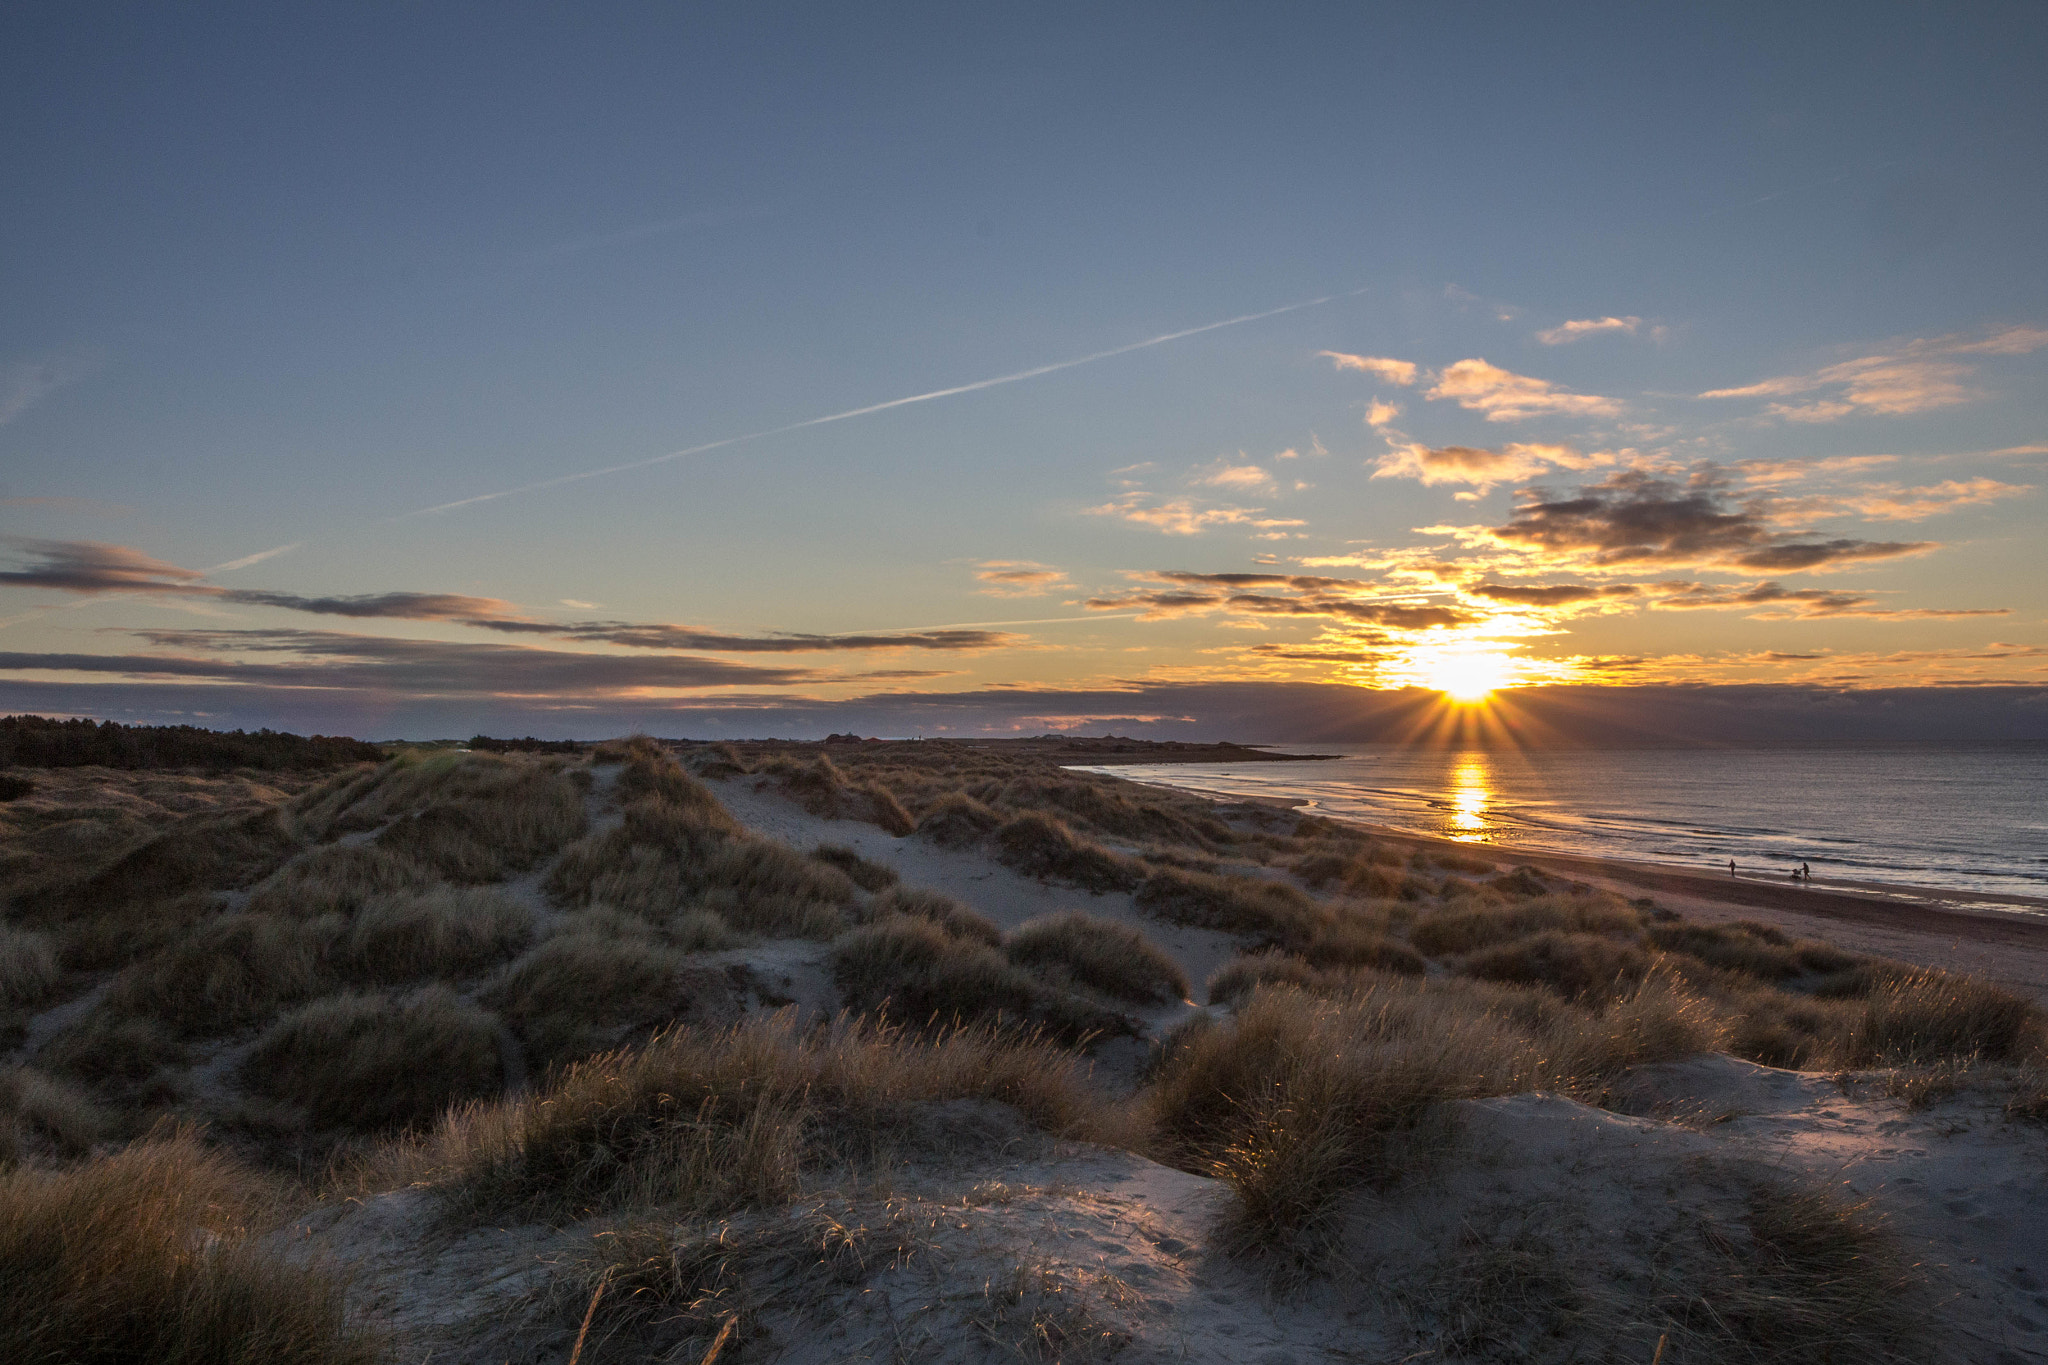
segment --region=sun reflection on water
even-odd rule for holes
[[[1489,833],[1487,806],[1492,797],[1490,767],[1484,754],[1463,754],[1458,757],[1450,775],[1448,798],[1450,808],[1449,829],[1451,838],[1471,842],[1484,841]]]

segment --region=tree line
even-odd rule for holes
[[[303,736],[270,730],[219,732],[192,726],[132,726],[86,719],[58,719],[25,715],[0,718],[0,767],[56,768],[92,765],[123,769],[180,768],[290,770],[324,769],[383,759],[378,747],[349,737]]]

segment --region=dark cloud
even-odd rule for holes
[[[220,599],[246,605],[280,608],[305,613],[363,619],[379,618],[453,622],[499,626],[509,623],[501,618],[516,616],[516,608],[503,600],[454,594],[406,592],[348,596],[306,597],[269,590],[217,590]]]
[[[648,689],[776,686],[831,681],[831,676],[810,669],[770,668],[690,656],[594,654],[514,645],[426,641],[303,630],[197,630],[135,632],[166,654],[0,654],[0,672],[42,670],[122,675],[127,677],[197,679],[244,686],[297,687],[415,697],[451,696],[604,697]]]
[[[1244,588],[1282,586],[1306,592],[1351,591],[1370,590],[1378,586],[1371,581],[1306,575],[1288,575],[1253,573],[1201,573],[1185,571],[1155,571],[1142,576],[1158,581],[1239,589]]]
[[[161,561],[125,546],[93,542],[50,541],[14,538],[10,542],[20,547],[28,561],[11,570],[0,570],[0,585],[88,593],[132,591],[217,594],[219,590],[198,583],[204,574]]]
[[[1663,591],[1653,605],[1663,609],[1762,609],[1767,616],[1806,619],[1838,618],[1939,619],[2009,615],[2010,609],[1996,608],[1949,609],[1880,607],[1870,595],[1823,589],[1788,589],[1773,580],[1742,588],[1692,584],[1658,584]]]
[[[1346,594],[1377,587],[1368,581],[1304,575],[1156,571],[1142,577],[1192,587],[1212,587],[1229,591],[1146,591],[1088,599],[1083,605],[1096,610],[1144,609],[1145,616],[1153,619],[1221,610],[1246,615],[1330,619],[1409,630],[1466,624],[1479,618],[1455,608],[1404,601],[1362,601]],[[1293,594],[1242,591],[1245,588],[1291,589]]]
[[[1583,585],[1521,586],[1486,583],[1465,590],[1469,595],[1510,605],[1533,607],[1560,607],[1596,601],[1640,596],[1641,589],[1635,585],[1621,584],[1595,587]]]
[[[758,636],[734,635],[675,624],[608,621],[550,622],[523,616],[515,605],[500,599],[445,593],[401,592],[313,597],[261,589],[231,589],[203,582],[204,574],[160,561],[129,547],[91,542],[17,540],[28,561],[12,571],[0,571],[0,585],[86,593],[129,592],[194,596],[243,605],[357,619],[392,619],[441,622],[506,634],[542,636],[655,650],[684,650],[720,653],[796,653],[917,649],[954,652],[1000,648],[1021,643],[1025,637],[997,631],[963,629],[848,635],[823,635],[779,632]]]
[[[1697,564],[1763,572],[1810,570],[1835,564],[1900,557],[1932,549],[1931,542],[1876,542],[1844,538],[1821,540],[1776,528],[1763,501],[1738,504],[1726,494],[1715,471],[1706,470],[1683,482],[1632,469],[1579,489],[1576,498],[1555,498],[1536,491],[1527,494],[1507,525],[1488,532],[1490,540],[1511,548],[1533,551],[1559,562],[1597,568]]]

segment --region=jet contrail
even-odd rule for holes
[[[592,478],[641,469],[732,446],[898,408],[1020,382],[1216,330],[1286,314],[1367,292],[1361,288],[1164,334],[1125,345],[984,380],[882,402],[769,429],[723,439],[624,464],[592,469],[419,509],[387,518],[387,522],[450,511],[466,506],[548,489]]]

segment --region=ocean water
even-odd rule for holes
[[[1731,857],[1744,875],[1783,877],[1804,861],[1817,881],[1835,878],[1999,895],[2048,896],[2048,750],[1646,750],[1527,753],[1362,747],[1332,761],[1095,767],[1088,771],[1230,795],[1305,800],[1324,813],[1436,836],[1502,846],[1619,857],[1725,871]]]

